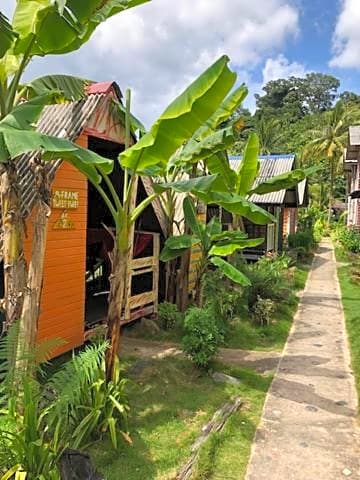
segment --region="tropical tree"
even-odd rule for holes
[[[154,168],[154,184],[161,182],[174,182],[186,178],[195,178],[204,173],[206,159],[220,152],[230,148],[236,141],[239,118],[235,114],[246,96],[248,91],[245,85],[241,85],[228,95],[217,110],[192,136],[185,145],[180,148],[171,158],[167,165],[166,170],[162,169],[161,177],[157,176],[157,172]],[[167,190],[159,198],[166,222],[166,239],[182,233],[184,226],[181,218],[177,218],[182,197],[172,190]],[[166,298],[168,302],[175,303],[177,286],[177,258],[166,261]]]
[[[230,256],[239,250],[252,247],[259,245],[263,242],[263,238],[255,239],[248,239],[246,233],[239,231],[223,231],[220,218],[214,217],[206,225],[197,218],[195,205],[193,201],[190,197],[186,197],[183,202],[183,206],[185,221],[192,234],[185,234],[168,238],[160,257],[163,261],[167,262],[182,255],[195,245],[199,247],[201,252],[201,256],[197,266],[197,272],[195,290],[195,302],[200,308],[203,304],[202,285],[203,277],[209,267],[210,263],[218,267],[226,277],[238,284],[245,286],[250,284],[249,280],[236,268],[223,258]]]
[[[102,183],[94,182],[94,178],[88,177],[100,194],[110,211],[115,225],[114,246],[111,256],[112,269],[110,277],[110,289],[107,319],[107,337],[110,346],[106,356],[106,369],[108,382],[112,377],[120,341],[121,314],[126,301],[126,281],[129,271],[129,259],[135,222],[148,205],[165,192],[170,190],[181,193],[206,194],[217,178],[217,174],[154,185],[154,193],[139,204],[135,205],[138,177],[151,174],[156,170],[160,178],[168,169],[169,161],[177,150],[192,137],[197,130],[215,113],[235,83],[236,75],[228,69],[229,58],[223,56],[201,75],[181,94],[173,101],[145,135],[134,145],[129,148],[130,114],[130,91],[127,92],[126,111],[126,132],[127,142],[125,151],[121,153],[118,160],[120,166],[124,171],[124,179],[121,196],[119,192],[119,186],[113,184],[105,169],[97,169],[102,179]],[[86,174],[85,169],[81,170]]]
[[[304,151],[304,156],[313,156],[317,161],[326,160],[328,164],[329,172],[329,185],[328,208],[328,223],[331,219],[332,207],[334,200],[334,191],[335,179],[343,154],[344,147],[346,142],[348,128],[353,118],[354,112],[346,107],[342,101],[339,101],[331,111],[327,113],[321,126],[312,132],[313,136],[313,140],[309,142]]]
[[[34,131],[33,127],[46,104],[62,99],[76,100],[84,97],[86,81],[72,77],[58,75],[43,77],[25,85],[21,84],[22,76],[31,60],[37,56],[68,53],[78,49],[88,40],[99,24],[116,14],[149,0],[91,0],[84,2],[80,0],[17,0],[12,23],[0,11],[0,116],[1,206],[2,233],[5,289],[4,306],[7,325],[21,318],[22,337],[30,345],[34,342],[40,299],[43,270],[43,264],[50,197],[49,182],[43,162],[60,157],[79,165],[89,173],[95,182],[99,180],[96,168],[107,170],[111,169],[110,162],[63,139],[53,138]],[[24,238],[24,221],[21,208],[22,200],[14,157],[29,152],[39,152],[33,163],[37,192],[37,204],[31,262],[27,270],[23,246]]]

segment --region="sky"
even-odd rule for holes
[[[99,27],[89,42],[78,51],[67,55],[34,59],[28,69],[24,80],[29,80],[45,74],[62,73],[77,75],[97,81],[116,81],[123,92],[129,87],[133,93],[133,111],[147,126],[151,125],[176,95],[223,53],[231,58],[231,68],[238,73],[238,83],[247,83],[250,92],[244,104],[253,111],[255,107],[254,93],[261,93],[262,87],[267,81],[292,76],[302,76],[312,71],[332,74],[341,80],[341,89],[360,93],[360,0],[175,0],[153,0],[146,4],[117,15]],[[16,0],[0,0],[0,10],[11,17]]]

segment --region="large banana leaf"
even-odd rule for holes
[[[189,140],[196,131],[217,109],[235,82],[236,74],[230,71],[228,67],[229,57],[223,56],[201,75],[178,97],[170,105],[151,128],[149,132],[141,138],[139,142],[121,154],[120,159],[123,166],[140,173],[150,166],[159,164],[165,168],[170,158],[183,143]]]
[[[206,230],[206,226],[204,225],[198,220],[194,203],[189,197],[186,197],[183,202],[183,208],[185,220],[186,223],[193,233],[201,242],[204,245],[208,243],[207,233]]]
[[[230,256],[237,251],[247,248],[252,248],[260,245],[264,243],[264,238],[258,238],[256,239],[247,239],[239,240],[236,242],[225,245],[214,245],[210,250],[209,255],[224,257]]]
[[[48,161],[60,158],[66,160],[72,164],[92,181],[96,183],[101,183],[101,178],[97,170],[107,174],[111,173],[113,166],[113,161],[100,156],[96,153],[80,147],[65,139],[45,135],[35,131],[28,131],[5,127],[0,124],[0,161],[5,162],[20,155],[40,151],[43,160]]]
[[[219,152],[215,155],[211,156],[206,159],[206,165],[208,169],[211,174],[218,174],[223,184],[221,190],[232,191],[236,183],[237,177],[236,173],[231,169],[229,162],[226,152]]]
[[[249,138],[246,146],[242,162],[241,161],[238,173],[237,189],[237,193],[241,196],[246,196],[253,185],[259,170],[259,162],[258,158],[259,152],[259,140],[258,136],[254,133],[252,133]]]
[[[274,216],[265,210],[245,198],[235,194],[231,194],[223,192],[218,192],[212,191],[207,193],[198,192],[197,195],[201,200],[208,204],[217,204],[229,212],[246,218],[258,225],[264,225],[276,222],[276,220]]]
[[[160,260],[166,262],[176,258],[180,256],[184,253],[195,244],[200,241],[194,237],[190,235],[181,235],[179,236],[174,236],[167,239],[164,247],[160,255]]]
[[[224,129],[216,131],[216,132],[209,135],[202,140],[198,141],[193,138],[188,142],[177,157],[175,163],[179,165],[183,164],[196,163],[205,160],[209,157],[228,149],[236,142],[236,136],[233,127],[231,126]]]
[[[217,266],[222,273],[231,280],[236,283],[242,286],[250,286],[251,284],[250,280],[240,271],[232,265],[223,259],[215,256],[210,258],[210,262]]]
[[[13,24],[15,31],[19,33],[19,38],[16,44],[16,53],[21,53],[31,46],[30,55],[62,54],[71,52],[81,47],[90,37],[99,24],[103,22],[108,18],[120,12],[144,3],[150,0],[66,0],[54,0],[18,0],[14,15]],[[36,41],[31,43],[34,36]]]
[[[216,130],[221,124],[229,119],[238,109],[248,94],[248,89],[243,83],[242,85],[229,94],[225,99],[220,106],[211,117],[207,120],[205,124],[201,126],[194,136],[194,137],[198,139],[202,139]]]
[[[11,24],[2,12],[0,10],[0,59],[4,57],[5,53],[9,50],[13,43],[17,35],[14,31]]]
[[[173,190],[179,193],[192,193],[196,194],[199,192],[205,193],[210,190],[214,182],[217,178],[217,175],[211,175],[205,176],[192,178],[187,180],[181,180],[174,182],[155,184],[153,186],[155,193],[161,193],[168,190]]]
[[[43,95],[39,96],[20,104],[12,109],[13,110],[0,121],[0,128],[14,128],[20,130],[28,130],[34,128],[35,124],[43,111],[44,106],[50,104],[54,99],[57,92],[53,91]]]
[[[305,169],[297,169],[293,171],[273,177],[260,184],[255,188],[249,192],[250,194],[255,193],[261,195],[285,189],[288,189],[293,187],[302,181],[306,178],[312,175],[324,167],[316,165]]]
[[[50,92],[56,91],[60,93],[63,99],[71,101],[75,101],[80,100],[86,97],[86,87],[93,82],[85,79],[68,75],[48,75],[46,76],[40,77],[28,83],[24,87],[24,96],[31,98],[44,95]]]

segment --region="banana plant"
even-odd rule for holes
[[[195,292],[195,302],[201,307],[203,303],[202,287],[202,280],[204,275],[211,264],[219,268],[224,275],[232,281],[242,286],[246,286],[250,285],[249,279],[240,271],[231,264],[225,258],[232,255],[236,252],[243,249],[257,246],[263,243],[263,238],[252,239],[248,239],[245,233],[238,231],[223,231],[221,222],[217,217],[213,217],[206,225],[197,218],[195,205],[193,201],[190,197],[186,197],[183,202],[183,206],[185,221],[191,231],[190,235],[186,234],[172,237],[167,240],[160,256],[161,260],[167,262],[182,255],[195,245],[200,249],[201,257],[197,265]]]
[[[242,103],[248,92],[244,84],[235,89],[226,97],[217,110],[192,136],[187,143],[172,156],[165,169],[154,169],[148,172],[153,175],[155,190],[158,182],[175,182],[186,177],[194,178],[204,173],[198,167],[204,164],[207,158],[225,150],[229,148],[236,142],[239,125],[239,119],[233,119],[226,128],[222,128],[222,124],[229,121]],[[168,189],[159,199],[166,223],[166,239],[182,232],[183,225],[182,220],[177,214],[181,208],[182,196],[177,194],[174,190]],[[175,303],[177,297],[181,304],[181,295],[177,295],[177,260],[166,261],[166,300],[171,303]]]
[[[124,172],[124,177],[121,196],[119,192],[119,185],[114,185],[104,169],[98,170],[102,178],[102,183],[93,183],[111,212],[115,226],[114,247],[111,257],[112,261],[112,271],[110,277],[110,289],[107,319],[107,338],[109,345],[106,357],[106,378],[109,383],[113,377],[116,357],[119,349],[121,317],[127,294],[125,286],[129,271],[129,258],[135,222],[145,209],[157,198],[168,190],[180,193],[206,194],[217,179],[217,174],[197,178],[193,178],[156,185],[155,192],[138,205],[135,205],[138,177],[149,174],[149,169],[166,170],[169,161],[177,150],[212,116],[234,85],[237,75],[228,68],[229,57],[223,56],[202,74],[181,94],[171,103],[146,134],[133,146],[129,147],[131,118],[130,113],[130,91],[126,95],[126,147],[119,157],[119,163]],[[83,169],[83,173],[88,173]]]
[[[37,203],[31,261],[28,269],[25,261],[23,247],[25,231],[21,210],[22,198],[14,158],[22,153],[39,152],[43,160],[55,159],[60,157],[79,164],[88,171],[94,181],[98,181],[97,167],[109,169],[109,162],[83,150],[64,140],[41,135],[32,129],[45,105],[60,100],[78,100],[85,97],[86,80],[64,75],[55,75],[43,77],[27,84],[21,84],[22,77],[28,65],[34,57],[52,54],[65,54],[76,50],[85,44],[97,27],[108,18],[120,12],[144,3],[149,0],[47,0],[17,0],[11,23],[0,11],[0,151],[1,173],[0,189],[2,206],[1,210],[5,291],[3,303],[7,326],[20,318],[30,346],[34,341],[39,310],[50,193],[49,180],[42,161],[38,159],[34,162],[37,192]]]

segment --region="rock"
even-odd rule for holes
[[[151,334],[152,335],[159,333],[161,330],[158,324],[154,321],[150,319],[144,318],[143,317],[139,323],[137,328],[142,330],[142,332]]]
[[[212,379],[217,383],[225,383],[229,384],[238,385],[241,383],[239,379],[236,378],[226,374],[220,372],[216,372],[211,375]]]
[[[342,472],[344,476],[348,477],[352,475],[352,471],[348,468],[345,468]]]
[[[90,457],[88,454],[74,450],[68,449],[64,451],[61,457],[60,462],[61,480],[106,480],[93,468]]]

